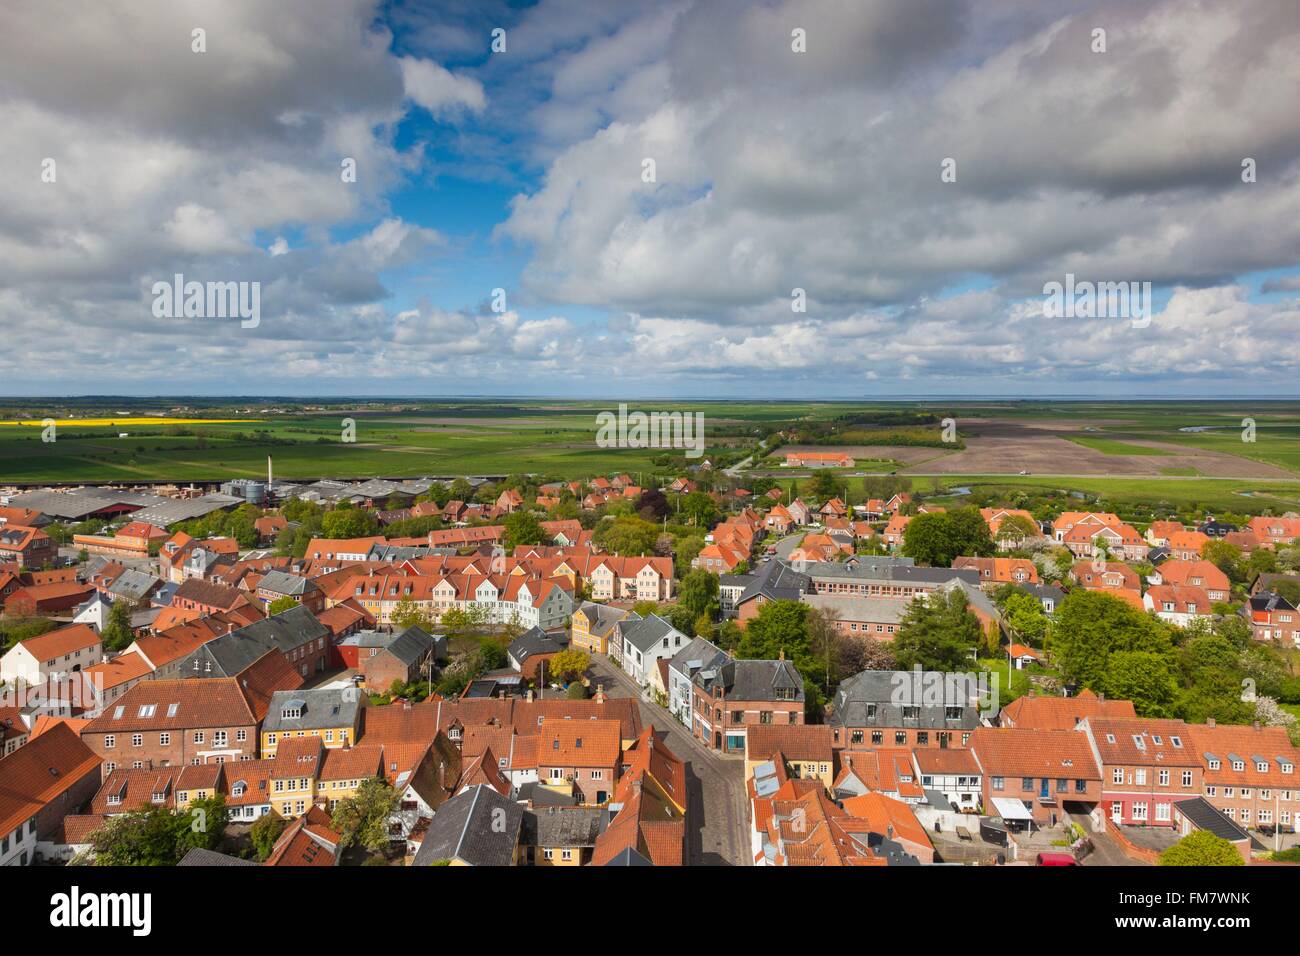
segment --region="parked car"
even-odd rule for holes
[[[1076,866],[1081,865],[1072,853],[1062,852],[1041,852],[1037,854],[1036,863],[1037,866]]]

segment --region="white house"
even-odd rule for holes
[[[651,673],[657,666],[656,662],[661,659],[672,659],[691,639],[673,627],[671,623],[657,615],[652,614],[623,628],[622,666],[625,671],[644,687],[650,683]]]
[[[970,750],[935,748],[916,748],[912,753],[913,765],[923,790],[941,792],[947,800],[959,810],[974,813],[979,808],[982,791],[982,770]]]
[[[97,631],[87,624],[73,624],[20,642],[0,659],[0,681],[11,683],[21,681],[29,685],[41,684],[53,675],[75,672],[100,662],[103,653],[101,640]]]

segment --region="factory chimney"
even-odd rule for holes
[[[272,471],[272,455],[267,455],[267,491],[269,497],[273,478]]]

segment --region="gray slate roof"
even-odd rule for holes
[[[621,631],[625,644],[629,642],[640,651],[647,652],[661,641],[665,636],[677,632],[671,623],[655,614],[651,614],[646,617],[631,623],[624,622]]]
[[[540,627],[534,626],[517,637],[508,647],[508,654],[522,665],[529,657],[539,654],[553,654],[564,650],[563,645],[553,639]]]
[[[195,847],[190,849],[178,863],[177,866],[227,866],[231,867],[248,866],[260,866],[257,862],[240,858],[199,847]]]
[[[316,585],[306,578],[280,570],[271,570],[264,575],[258,583],[258,588],[267,590],[278,594],[299,597],[311,591],[316,590]]]
[[[551,807],[524,811],[520,839],[521,844],[528,846],[560,848],[571,847],[592,847],[608,825],[610,814],[607,809],[598,807]]]
[[[699,671],[718,668],[731,659],[729,655],[704,638],[696,636],[669,660],[669,668],[690,678]]]
[[[114,596],[137,601],[142,599],[155,587],[161,583],[159,578],[147,572],[134,569],[128,569],[116,577],[109,586],[107,591]]]
[[[298,605],[277,615],[252,623],[206,643],[193,653],[182,665],[182,673],[201,673],[205,676],[235,676],[272,649],[289,652],[319,638],[328,638],[331,632],[305,607]],[[210,673],[201,667],[194,669],[193,660],[211,661],[214,667]]]
[[[441,860],[457,860],[474,866],[508,866],[512,864],[520,833],[524,811],[519,804],[501,795],[493,788],[480,784],[468,789],[442,804],[435,813],[414,860],[414,865],[430,865]]]
[[[734,660],[723,664],[716,672],[716,676],[708,677],[709,669],[701,670],[694,678],[694,683],[711,692],[719,683],[724,687],[727,700],[744,701],[770,701],[778,699],[776,693],[778,689],[794,690],[794,698],[780,698],[798,701],[804,700],[804,684],[793,663],[787,660]]]
[[[301,689],[290,691],[274,691],[261,729],[274,732],[332,728],[350,725],[355,727],[360,707],[360,695],[354,688],[331,688]],[[294,704],[300,704],[301,716],[296,718],[286,718],[282,715],[285,709]]]
[[[971,730],[979,725],[979,690],[973,678],[963,674],[943,674],[935,677],[932,672],[922,672],[919,688],[916,671],[864,671],[840,683],[834,698],[834,711],[827,722],[835,726],[859,727],[910,728],[929,730]],[[927,701],[930,681],[940,682],[942,703]],[[904,718],[902,707],[915,705],[920,707],[918,718]],[[950,706],[961,708],[961,718],[948,720],[945,709]],[[874,705],[874,716],[869,715],[870,705]]]
[[[799,600],[800,596],[811,588],[811,579],[807,574],[793,570],[789,565],[781,561],[773,560],[761,566],[740,596],[736,600],[737,604],[745,602],[761,594],[768,600]]]

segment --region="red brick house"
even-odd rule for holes
[[[1187,724],[1186,737],[1204,766],[1204,796],[1209,803],[1243,827],[1275,826],[1296,833],[1300,813],[1300,750],[1293,746],[1285,729],[1277,726],[1241,725],[1219,725],[1211,718],[1204,724]]]
[[[100,760],[67,724],[58,724],[0,760],[0,860],[0,866],[32,864],[35,859],[37,841],[49,839],[60,827],[65,817],[79,812],[93,797],[100,783]]]
[[[537,764],[538,782],[544,786],[572,792],[581,804],[596,805],[608,803],[619,775],[622,747],[620,721],[601,719],[547,722],[538,732]]]
[[[1174,827],[1172,803],[1202,794],[1204,772],[1202,762],[1188,734],[1188,726],[1184,721],[1141,718],[1125,719],[1087,718],[1079,724],[1078,731],[1086,736],[1102,769],[1102,803],[1106,816],[1115,824]]]
[[[257,756],[258,718],[252,701],[236,678],[213,678],[201,680],[144,681],[133,686],[125,695],[81,730],[82,741],[102,760],[105,779],[117,767],[152,768],[253,759]]]
[[[985,813],[1016,819],[1005,803],[999,807],[999,801],[1017,801],[1038,824],[1053,824],[1064,816],[1067,803],[1078,804],[1088,812],[1102,799],[1102,777],[1097,760],[1084,734],[1071,730],[1039,730],[980,727],[973,732],[970,745],[983,775],[983,801]]]
[[[731,660],[714,669],[700,669],[693,674],[693,733],[706,747],[734,753],[745,752],[747,728],[757,725],[797,725],[805,723],[805,694],[803,680],[793,664],[783,658],[776,660]]]
[[[14,563],[23,568],[39,568],[52,563],[57,555],[57,545],[45,532],[33,527],[8,523],[0,524],[0,562]]]

